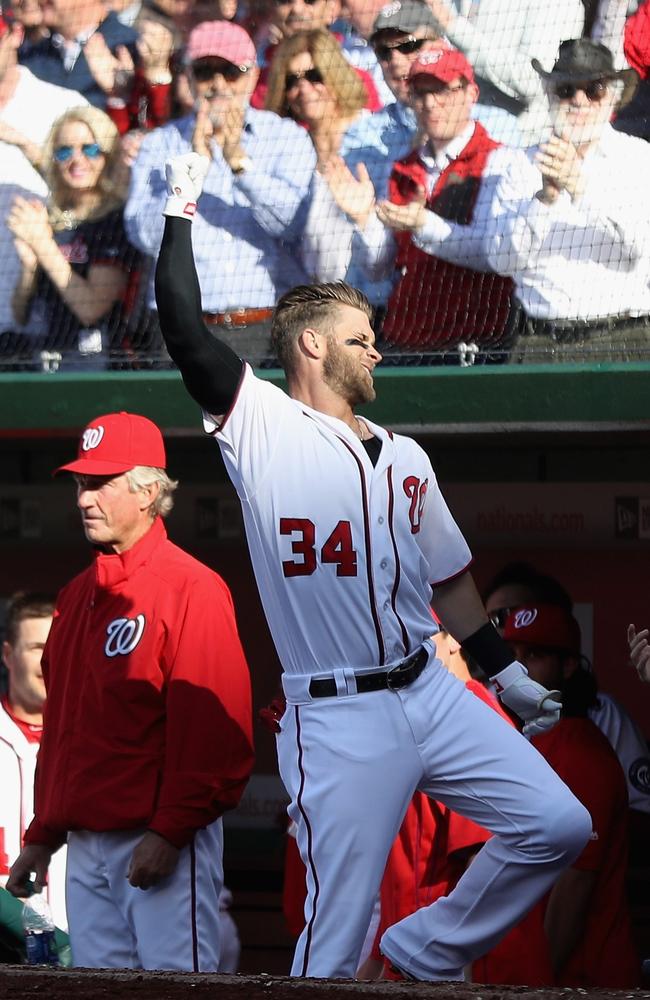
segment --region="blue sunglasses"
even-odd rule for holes
[[[83,144],[79,147],[75,147],[71,145],[63,145],[54,149],[53,154],[54,159],[60,163],[68,161],[73,155],[75,148],[80,149],[83,155],[89,159],[95,159],[103,154],[99,144],[95,143],[87,143]]]

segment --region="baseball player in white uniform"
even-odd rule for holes
[[[289,810],[307,872],[306,926],[297,944],[292,971],[297,976],[353,977],[390,847],[414,790],[421,789],[494,833],[451,895],[389,927],[381,942],[382,953],[404,975],[421,980],[462,979],[464,966],[493,946],[579,853],[592,832],[588,814],[531,745],[447,672],[435,655],[430,601],[445,627],[491,675],[503,702],[524,720],[527,733],[541,732],[558,721],[560,705],[553,693],[531,681],[489,622],[469,571],[471,553],[442,496],[428,457],[416,443],[355,414],[355,406],[374,400],[373,371],[379,361],[366,297],[343,283],[300,286],[279,299],[273,323],[273,344],[287,375],[288,393],[259,378],[225,344],[213,338],[201,320],[200,292],[192,259],[191,228],[207,163],[195,153],[169,160],[165,233],[157,266],[157,297],[162,333],[189,390],[203,409],[205,427],[217,440],[243,507],[248,542],[261,598],[282,666],[287,707],[278,738],[279,769],[291,799]],[[244,190],[256,182],[252,165],[232,180]]]
[[[1,777],[0,814],[0,885],[5,886],[11,865],[21,852],[23,836],[33,816],[34,780],[37,755],[43,731],[42,720],[46,694],[41,668],[41,658],[52,620],[54,601],[46,595],[31,593],[18,593],[10,600],[6,613],[2,658],[8,677],[8,690],[0,699],[0,773]],[[65,845],[54,857],[44,890],[57,927],[67,931],[67,919],[65,903],[65,874],[66,850]]]

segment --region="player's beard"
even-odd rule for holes
[[[347,353],[333,338],[328,337],[328,352],[323,363],[323,378],[328,387],[348,402],[353,407],[360,403],[367,403],[375,400],[376,394],[372,380],[366,369],[362,366],[357,358]]]

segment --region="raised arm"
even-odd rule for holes
[[[200,289],[193,256],[191,237],[191,223],[207,168],[207,159],[194,152],[168,160],[166,170],[169,196],[163,211],[166,217],[164,234],[156,268],[155,287],[160,326],[169,354],[179,369],[188,392],[206,412],[215,415],[225,414],[233,402],[242,372],[243,362],[227,345],[214,337],[203,322]]]

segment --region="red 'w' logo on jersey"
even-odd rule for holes
[[[405,479],[403,483],[403,490],[407,497],[410,501],[408,513],[411,527],[411,533],[415,534],[419,532],[421,524],[421,520],[428,486],[428,479],[422,482],[416,476],[410,476]]]

